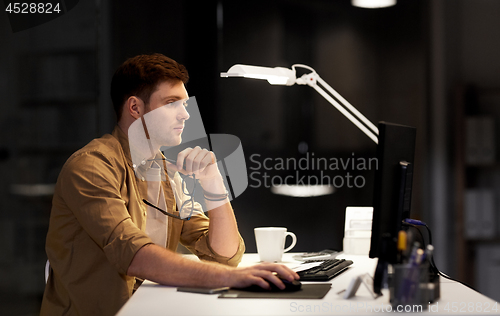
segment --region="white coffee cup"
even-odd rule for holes
[[[260,227],[254,229],[258,253],[261,261],[268,262],[280,262],[282,258],[283,253],[291,250],[295,246],[297,239],[295,234],[291,232],[287,232],[287,228],[281,227]],[[292,244],[288,248],[284,249],[286,236],[292,236]]]

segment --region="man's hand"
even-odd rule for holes
[[[214,194],[223,194],[227,193],[222,176],[218,168],[216,157],[214,153],[206,149],[197,146],[194,148],[187,148],[180,152],[177,157],[177,162],[175,165],[167,161],[167,168],[170,170],[179,172],[188,175],[194,175],[199,181],[204,190]],[[213,209],[226,203],[228,201],[221,201],[210,205],[209,209]]]
[[[265,289],[269,289],[270,286],[266,280],[268,280],[276,285],[279,289],[284,289],[285,286],[281,280],[275,275],[277,274],[282,278],[291,281],[299,279],[298,274],[289,268],[283,265],[271,263],[263,263],[249,267],[241,268],[236,268],[228,274],[228,280],[227,284],[231,287],[238,288],[244,288],[253,285],[257,285]]]
[[[167,161],[167,167],[173,171],[177,171],[184,174],[189,175],[194,174],[198,180],[202,181],[221,176],[217,166],[215,154],[208,150],[197,146],[194,148],[187,148],[180,152],[177,157],[177,163],[175,165]]]

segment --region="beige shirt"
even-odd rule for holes
[[[146,206],[141,200],[147,197],[147,182],[135,176],[132,164],[127,136],[116,126],[113,133],[94,140],[71,156],[63,167],[57,182],[52,204],[49,228],[46,241],[46,251],[51,265],[51,269],[42,302],[41,315],[114,315],[131,296],[134,288],[135,278],[125,274],[133,258],[140,248],[153,242],[145,232],[146,220]],[[208,239],[208,230],[209,220],[201,211],[200,205],[196,204],[197,212],[188,222],[168,217],[168,229],[167,248],[176,251],[179,242],[203,260],[215,261],[233,266],[240,262],[244,249],[244,244],[241,238],[238,252],[231,258],[220,256],[211,249]],[[162,181],[168,211],[178,215],[170,181]],[[181,177],[176,173],[173,180],[178,190],[181,186]]]

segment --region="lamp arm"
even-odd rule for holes
[[[359,119],[369,128],[371,129],[374,134],[378,135],[379,133],[378,128],[370,121],[360,112],[345,99],[329,85],[320,77],[318,75],[317,81],[324,87],[338,100],[350,111]]]
[[[370,138],[377,144],[378,144],[378,138],[375,134],[362,124],[361,124],[359,120],[346,110],[335,100],[330,96],[321,88],[317,85],[313,85],[315,86],[310,86],[313,88],[329,102],[347,118],[354,124]]]
[[[308,85],[314,89],[329,102],[339,111],[362,131],[378,145],[378,128],[372,123],[329,85],[313,70],[313,72],[296,79],[296,83],[300,85]],[[329,95],[328,93],[317,84],[318,82],[340,101],[340,103]],[[303,65],[294,65],[298,67]],[[308,69],[312,69],[309,66]],[[353,113],[352,115],[349,111]]]

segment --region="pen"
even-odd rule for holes
[[[433,245],[429,244],[430,245],[427,245],[425,253],[425,256],[430,263],[431,261],[434,249]]]
[[[411,265],[413,265],[415,262],[417,254],[417,250],[419,249],[420,244],[417,242],[415,242],[412,248],[410,258],[408,263]]]
[[[404,258],[404,252],[406,251],[407,245],[407,236],[406,231],[402,230],[400,230],[398,236],[398,242],[397,246],[398,252],[398,263],[402,263]]]
[[[415,292],[415,290],[419,287],[420,277],[420,264],[421,264],[424,253],[423,249],[418,249],[417,252],[414,264],[410,267],[410,271],[411,271],[409,278],[408,286],[405,289],[406,292],[404,296],[406,300],[410,300],[414,298]]]
[[[430,267],[429,271],[433,273],[432,278],[434,278],[436,273],[437,275],[439,272],[435,267],[433,261],[433,255],[434,249],[433,245],[429,244],[426,248],[425,255],[427,262],[428,262]]]

